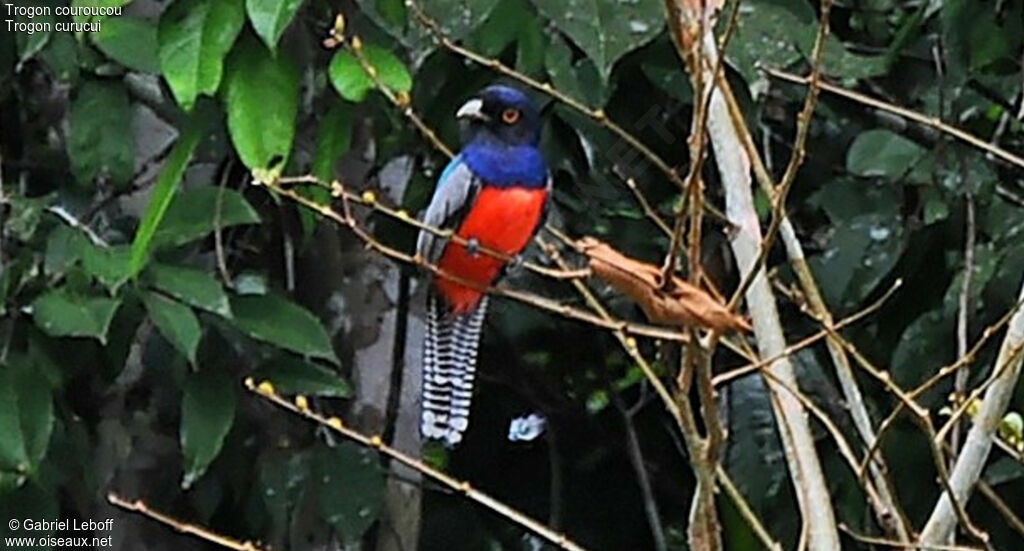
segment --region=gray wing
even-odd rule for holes
[[[429,205],[426,210],[422,220],[425,224],[439,228],[453,228],[459,224],[473,202],[480,187],[480,181],[462,160],[460,156],[456,156],[443,171]],[[446,240],[426,230],[420,230],[417,242],[417,254],[432,264],[436,264],[443,252]]]

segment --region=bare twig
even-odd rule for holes
[[[884,546],[897,549],[918,549],[918,543],[896,541],[862,535],[852,530],[844,524],[840,524],[838,528],[855,540],[865,544]],[[981,548],[961,546],[940,545],[933,548],[939,551],[980,551]]]
[[[106,499],[113,505],[123,509],[143,515],[183,533],[191,535],[229,549],[240,551],[269,551],[268,549],[256,545],[248,541],[240,541],[214,532],[201,526],[183,521],[153,509],[142,500],[129,500],[114,492],[109,492]]]
[[[233,281],[227,266],[226,257],[223,240],[222,215],[223,196],[233,164],[233,159],[230,159],[224,168],[224,172],[219,185],[215,208],[214,225],[214,237],[215,253],[218,272],[225,286],[231,290],[234,286]]]
[[[714,477],[713,469],[711,473],[712,480],[708,480],[708,463],[705,456],[706,445],[699,433],[689,398],[686,393],[678,392],[673,396],[640,352],[636,340],[619,331],[614,333],[619,342],[645,375],[680,429],[690,462],[698,481],[698,492],[704,491],[706,496],[713,491]],[[708,550],[720,548],[720,538],[717,521],[713,516],[690,517],[691,545],[694,549]],[[585,299],[590,307],[604,319],[610,319],[608,312],[589,288],[581,280],[573,280],[573,284]],[[564,264],[557,249],[538,238],[543,250],[559,265]],[[710,507],[700,511],[706,514],[715,512]],[[699,532],[700,536],[694,539],[693,530]],[[697,504],[705,498],[698,498],[693,502]]]
[[[110,245],[98,235],[86,224],[77,219],[73,214],[66,210],[63,206],[57,205],[48,207],[47,211],[55,215],[70,227],[82,231],[90,240],[94,245],[106,248]]]
[[[787,393],[780,393],[769,380],[769,387],[777,399],[776,413],[801,512],[807,527],[808,545],[812,551],[839,549],[839,539],[828,489],[807,420],[800,401]],[[709,122],[709,130],[715,150],[721,154],[715,156],[726,194],[727,214],[740,227],[732,241],[732,247],[744,278],[754,269],[761,239],[761,234],[752,195],[750,177],[751,159],[743,153],[744,147],[737,128],[746,124],[742,119],[735,119],[731,114],[719,84],[712,100]],[[774,297],[762,267],[754,277],[746,296],[761,355],[775,356],[784,351],[786,346]],[[780,379],[794,387],[796,380],[792,365],[784,358],[768,368]],[[717,56],[716,43],[705,34],[705,47],[710,55]]]
[[[742,516],[753,530],[765,547],[771,551],[782,551],[781,545],[773,539],[766,529],[761,523],[723,467],[720,464],[716,466],[716,477],[719,483],[736,506]]]
[[[980,476],[992,445],[993,436],[1007,408],[1021,369],[1021,351],[1024,347],[1024,315],[1019,310],[1011,320],[993,371],[996,376],[986,392],[979,411],[970,430],[955,464],[950,481],[951,488],[940,497],[921,534],[921,542],[929,546],[946,541],[957,524],[950,498],[963,502],[967,500],[973,487]],[[1024,300],[1024,285],[1019,296]]]
[[[818,86],[825,91],[879,109],[889,112],[944,133],[1020,168],[1024,168],[1024,158],[1009,152],[986,141],[946,123],[937,117],[929,116],[880,100],[820,80]],[[809,84],[809,78],[770,68],[764,68],[765,72],[772,77],[799,84]]]
[[[649,201],[639,188],[635,180],[631,177],[629,177],[619,171],[617,167],[612,168],[618,177],[620,177],[634,196],[644,213],[659,229],[663,233],[667,236],[671,237],[673,233],[672,230],[659,214],[654,210]]]
[[[981,494],[986,497],[993,506],[1003,517],[1007,524],[1017,532],[1020,537],[1024,538],[1024,522],[1013,510],[995,491],[984,479],[978,479],[978,489]]]
[[[779,231],[792,267],[811,311],[823,321],[826,327],[832,323],[832,315],[825,303],[806,258],[803,248],[790,221],[783,210],[779,212],[782,216]],[[847,357],[845,347],[836,336],[831,335],[825,340],[843,392],[845,404],[849,407],[854,423],[864,442],[877,442],[865,404]],[[880,522],[890,532],[903,541],[909,541],[909,529],[895,496],[889,487],[884,463],[879,456],[870,466],[870,471],[875,480],[886,508],[876,512]],[[773,180],[746,125],[740,124],[736,127],[744,150],[752,163],[754,175],[760,187],[769,198],[776,195]],[[720,79],[719,86],[723,93],[733,120],[743,120],[743,113],[726,80]]]
[[[968,192],[965,196],[966,222],[965,233],[963,279],[958,302],[957,333],[957,357],[962,357],[967,354],[968,344],[969,317],[971,309],[971,285],[974,268],[974,254],[976,230],[975,223],[975,207],[972,193]],[[954,384],[954,391],[959,395],[963,395],[967,385],[969,373],[969,366],[965,363],[956,373]],[[951,433],[952,456],[958,455],[961,430],[958,428]]]
[[[668,549],[658,506],[644,460],[641,444],[637,434],[633,417],[633,412],[626,408],[615,388],[608,391],[623,420],[626,432],[629,455],[644,501],[644,509],[654,542],[656,551],[664,551]]]
[[[772,188],[773,193],[770,197],[773,203],[771,221],[763,239],[752,269],[738,287],[729,303],[730,308],[735,309],[758,271],[765,262],[783,221],[786,199],[806,155],[805,149],[811,121],[817,104],[825,43],[829,32],[829,19],[833,0],[820,0],[821,16],[811,58],[811,72],[808,78],[808,88],[803,107],[798,117],[796,133],[789,162],[782,179],[778,186]]]
[[[952,496],[949,478],[944,459],[944,455],[938,444],[941,440],[938,439],[928,411],[912,399],[907,392],[893,382],[887,371],[880,370],[866,358],[847,340],[837,333],[833,331],[833,337],[855,361],[859,367],[884,385],[887,390],[903,403],[906,408],[912,413],[914,420],[929,437],[929,443],[934,465],[938,473],[941,485]],[[967,514],[960,500],[954,496],[951,502],[951,509],[966,531],[979,541],[987,545],[988,536],[974,525]]]
[[[501,501],[472,487],[468,482],[458,480],[386,444],[379,435],[368,436],[347,426],[337,417],[326,417],[310,409],[305,398],[299,396],[292,402],[277,394],[272,384],[268,382],[257,383],[250,378],[245,381],[247,388],[270,403],[321,425],[363,446],[374,449],[391,459],[412,469],[457,493],[462,494],[506,519],[543,538],[552,544],[567,551],[584,551],[584,548],[570,539],[565,535],[550,528],[513,508]]]

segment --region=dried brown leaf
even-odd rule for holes
[[[577,241],[578,248],[589,257],[589,266],[593,274],[638,303],[649,319],[654,322],[676,325],[698,325],[722,331],[751,331],[751,326],[747,320],[731,312],[706,292],[675,276],[667,291],[662,290],[661,268],[626,256],[607,244],[591,237],[586,237]]]

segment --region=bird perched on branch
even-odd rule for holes
[[[485,290],[501,276],[511,256],[516,258],[527,246],[542,221],[550,190],[550,177],[538,145],[540,136],[539,112],[529,98],[517,89],[496,85],[484,89],[478,96],[465,103],[457,112],[464,145],[442,173],[423,220],[429,226],[453,229],[465,242],[444,239],[428,231],[420,231],[416,251],[425,260],[437,266],[442,273],[435,276],[427,297],[427,331],[424,345],[421,426],[422,436],[453,446],[461,441],[468,425],[479,342],[488,301]]]

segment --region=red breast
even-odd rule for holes
[[[531,189],[520,187],[484,187],[478,194],[470,211],[456,233],[466,239],[476,239],[481,246],[513,256],[522,252],[528,244],[540,222],[547,196],[547,189]],[[485,288],[495,281],[505,263],[499,259],[481,252],[470,254],[463,245],[452,242],[446,248],[438,264],[443,271],[476,284],[480,288]],[[475,308],[483,294],[481,290],[472,288],[449,279],[438,278],[436,285],[441,294],[456,313],[465,313]]]

